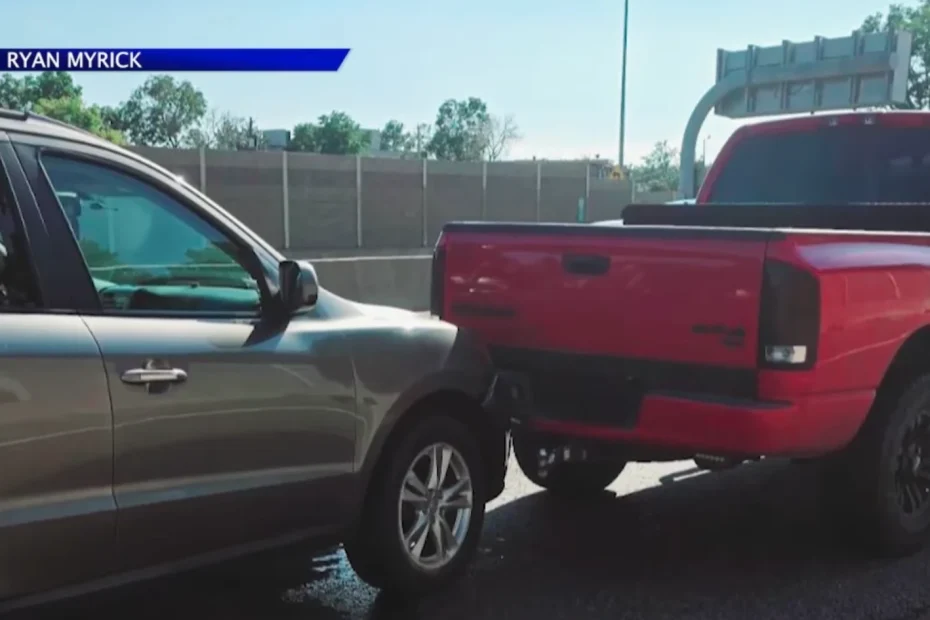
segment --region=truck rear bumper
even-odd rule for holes
[[[632,428],[584,423],[567,419],[551,419],[536,417],[530,408],[512,407],[514,423],[536,432],[568,437],[724,455],[805,457],[825,454],[842,448],[852,440],[867,415],[874,398],[874,391],[863,390],[829,394],[808,395],[793,402],[766,402],[732,399],[719,399],[698,395],[657,392],[643,396],[636,423]]]

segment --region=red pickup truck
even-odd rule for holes
[[[500,373],[495,403],[513,420],[514,453],[526,476],[558,496],[602,492],[629,462],[697,458],[736,462],[769,456],[821,463],[827,490],[845,510],[841,521],[856,525],[857,538],[884,555],[902,555],[919,550],[930,535],[930,204],[930,178],[930,114],[892,112],[811,116],[741,127],[726,144],[692,205],[635,205],[625,209],[623,225],[448,223],[433,254],[432,313],[482,336]]]

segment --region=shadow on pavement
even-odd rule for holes
[[[901,620],[918,618],[930,608],[930,562],[927,554],[896,561],[869,561],[860,556],[819,508],[818,489],[812,468],[763,461],[722,473],[665,477],[662,485],[619,497],[610,493],[586,503],[559,503],[540,491],[494,507],[488,515],[480,553],[468,577],[450,591],[413,604],[387,600],[357,581],[338,550],[308,562],[284,563],[257,573],[227,568],[168,579],[59,606],[49,618],[77,618],[256,619],[479,619],[692,618],[713,619],[816,618]]]

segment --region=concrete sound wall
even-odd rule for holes
[[[315,266],[321,286],[343,297],[360,302],[393,306],[417,311],[428,310],[429,302],[431,255],[414,255],[410,256],[385,256],[307,259]]]
[[[375,251],[431,248],[444,223],[463,220],[576,222],[579,198],[588,201],[586,220],[615,219],[631,201],[632,189],[628,182],[597,178],[598,170],[585,162],[459,162],[328,155],[294,152],[189,150],[131,147],[135,151],[181,176],[204,192],[282,251],[368,250]]]

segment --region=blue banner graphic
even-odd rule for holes
[[[350,50],[346,48],[258,49],[148,49],[132,48],[110,49],[86,49],[33,48],[29,49],[0,49],[0,72],[85,71],[201,72],[335,72],[341,67]]]

